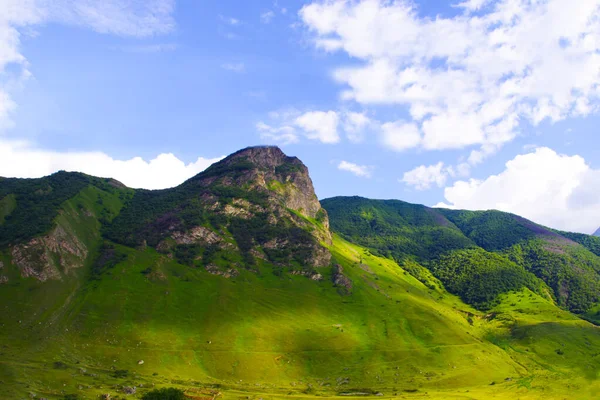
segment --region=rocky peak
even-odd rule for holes
[[[216,184],[228,186],[243,187],[248,187],[261,190],[278,199],[284,207],[299,212],[308,217],[318,219],[328,226],[328,219],[317,198],[307,167],[296,157],[287,156],[278,146],[256,146],[246,148],[234,153],[212,166],[191,180],[199,181],[208,186]]]
[[[176,188],[151,192],[140,192],[112,223],[108,237],[115,241],[132,246],[147,245],[186,264],[209,268],[211,273],[216,273],[215,266],[227,264],[229,268],[246,268],[252,271],[261,261],[286,268],[305,269],[324,267],[330,264],[331,255],[326,245],[331,244],[328,216],[317,199],[307,168],[298,158],[286,156],[278,147],[262,146],[243,149],[218,162]],[[219,271],[229,274],[228,270]]]
[[[600,237],[600,228],[598,228],[593,235],[593,236],[597,236]]]
[[[235,162],[236,160],[243,159],[253,163],[256,167],[270,169],[275,168],[284,164],[288,164],[303,165],[299,158],[287,156],[278,146],[252,146],[238,151],[232,154],[223,160],[223,162]]]

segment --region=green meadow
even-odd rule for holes
[[[139,393],[156,386],[177,386],[192,394],[216,388],[226,398],[261,398],[370,395],[406,398],[593,398],[599,366],[600,335],[596,327],[556,307],[549,301],[526,289],[502,296],[500,305],[486,313],[479,312],[437,286],[432,290],[389,259],[374,256],[370,252],[336,237],[330,250],[353,283],[352,294],[340,294],[330,280],[331,270],[323,269],[323,280],[317,282],[301,276],[274,274],[272,268],[262,267],[259,273],[246,272],[229,279],[178,264],[151,249],[138,250],[116,246],[128,258],[102,274],[99,280],[88,281],[84,276],[73,276],[68,285],[25,280],[2,289],[1,344],[0,374],[2,398],[23,398],[30,393],[50,399],[62,399],[68,393],[91,399],[108,392],[119,397],[115,385],[136,386]]]
[[[218,398],[242,400],[342,398],[471,399],[600,399],[600,329],[588,321],[597,321],[596,281],[585,281],[598,268],[598,240],[573,235],[571,240],[508,214],[440,212],[402,202],[379,202],[356,198],[338,198],[323,202],[330,215],[333,232],[330,243],[324,210],[311,219],[297,210],[281,208],[291,219],[279,219],[276,231],[305,241],[305,247],[282,249],[309,259],[317,239],[332,253],[328,266],[307,268],[294,259],[290,265],[277,264],[251,247],[254,233],[273,234],[250,218],[238,226],[237,237],[226,230],[234,217],[221,214],[213,219],[195,195],[203,186],[194,182],[175,191],[141,192],[137,205],[135,192],[111,181],[62,172],[41,180],[5,180],[0,188],[0,232],[3,243],[28,243],[30,256],[55,266],[61,279],[23,278],[23,268],[14,264],[14,246],[0,249],[2,283],[0,287],[0,399],[136,399],[158,388],[178,388],[190,399],[214,400]],[[157,250],[142,240],[131,246],[107,239],[122,232],[148,233],[159,242],[162,227],[153,220],[172,208],[195,223],[201,220],[224,238],[223,246],[209,255],[217,267],[235,266],[235,274],[211,274],[201,263],[206,255],[202,246],[193,247],[192,263],[183,263],[190,254]],[[84,247],[87,253],[78,261],[76,253],[48,251],[52,243],[40,250],[26,240],[52,235],[59,231],[59,246]],[[242,189],[228,190],[216,186],[232,210]],[[289,182],[285,194],[271,181],[270,187],[284,197],[298,192]],[[258,206],[268,207],[274,193],[263,192]],[[242,238],[250,244],[243,253],[233,245]],[[245,165],[234,176],[255,173]],[[219,164],[208,173],[232,169]],[[119,224],[113,224],[128,207],[129,211]],[[264,211],[259,222],[270,220]],[[544,259],[545,270],[534,258]],[[532,235],[540,229],[547,236]]]

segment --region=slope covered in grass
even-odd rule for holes
[[[332,269],[323,270],[324,280],[317,282],[298,275],[275,275],[269,267],[230,279],[180,265],[150,249],[138,250],[116,245],[116,250],[127,258],[102,274],[99,280],[87,280],[67,298],[57,298],[45,313],[31,313],[15,307],[0,317],[0,322],[8,329],[2,330],[3,359],[0,363],[0,379],[10,383],[2,388],[4,397],[30,392],[49,398],[60,398],[61,391],[79,393],[91,399],[115,384],[176,384],[189,388],[219,385],[222,390],[240,390],[277,394],[330,394],[362,391],[406,394],[445,391],[485,390],[493,381],[501,390],[537,393],[536,384],[547,387],[551,379],[568,379],[585,367],[589,377],[597,373],[596,347],[600,342],[597,329],[563,311],[530,290],[503,298],[493,315],[479,313],[445,291],[429,289],[389,259],[374,256],[363,249],[335,237],[331,252],[353,285],[349,295],[340,295],[331,281]],[[4,288],[1,295],[11,297],[24,288],[17,285]],[[30,282],[30,291],[47,291],[51,288]],[[117,370],[127,371],[123,377],[114,377]],[[3,296],[2,305],[11,303]],[[49,300],[32,298],[30,302]]]
[[[394,200],[372,200],[355,197],[337,197],[321,202],[331,217],[331,227],[346,239],[398,260],[411,259],[419,261],[443,281],[447,288],[471,304],[480,307],[487,308],[496,301],[498,294],[525,287],[545,293],[556,301],[558,305],[578,314],[585,314],[597,305],[600,298],[600,258],[597,254],[600,250],[600,242],[591,236],[554,231],[512,214],[498,211],[476,211],[435,209]]]
[[[346,239],[377,251],[384,256],[393,257],[398,260],[407,258],[419,261],[430,260],[451,250],[476,247],[474,243],[469,239],[452,223],[436,210],[421,205],[417,205],[395,200],[372,200],[359,197],[336,197],[323,200],[321,203],[328,213],[332,230]]]
[[[323,201],[335,235],[329,231],[329,219],[314,195],[306,167],[276,148],[246,148],[175,189],[163,191],[133,191],[112,182],[76,174],[26,181],[0,181],[0,227],[13,226],[0,250],[0,398],[94,399],[106,393],[123,398],[139,398],[154,388],[177,386],[192,398],[271,399],[292,396],[297,398],[360,397],[451,399],[541,399],[590,398],[598,389],[600,335],[597,328],[566,310],[578,311],[594,322],[600,313],[596,303],[598,264],[593,239],[552,231],[507,213],[436,210],[397,201],[339,198]]]
[[[48,232],[54,225],[55,219],[64,203],[74,197],[83,190],[90,185],[106,192],[112,193],[124,200],[131,191],[118,182],[111,179],[96,178],[80,173],[70,173],[62,171],[46,177],[37,179],[0,178],[0,248],[12,244],[21,243]]]

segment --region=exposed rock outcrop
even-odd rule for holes
[[[218,275],[227,278],[238,277],[239,273],[236,269],[232,268],[227,268],[229,269],[224,270],[213,264],[209,264],[205,267],[206,271],[214,275]]]
[[[323,276],[319,273],[313,271],[305,270],[295,270],[291,272],[291,275],[302,276],[308,277],[312,280],[317,281],[321,281],[323,280]]]
[[[210,264],[210,256],[205,259],[201,250],[194,251],[188,247],[211,248],[211,254],[219,250],[241,252],[246,263],[252,263],[252,259],[262,259],[277,265],[301,264],[309,268],[330,266],[331,254],[325,246],[331,243],[328,217],[318,200],[306,167],[297,157],[287,157],[278,147],[260,146],[241,150],[222,160],[183,184],[178,190],[184,193],[194,195],[193,199],[185,200],[186,204],[177,204],[175,208],[158,217],[144,229],[149,232],[148,237],[160,237],[156,249],[175,258],[178,247],[188,246],[178,252],[184,255],[186,262],[196,265],[201,262],[212,274],[217,272]],[[190,216],[200,222],[201,226],[190,227]],[[193,215],[209,215],[208,220],[201,220]]]
[[[41,281],[45,281],[51,279],[61,279],[61,273],[68,274],[70,270],[83,266],[85,260],[88,254],[88,249],[73,232],[69,232],[58,224],[48,235],[41,237],[35,238],[24,244],[14,246],[11,251],[12,259],[13,264],[17,266],[23,278],[33,277]]]
[[[343,274],[343,268],[339,264],[335,264],[333,268],[332,278],[333,284],[337,287],[339,292],[346,295],[351,294],[352,289],[353,285],[351,280]]]
[[[282,202],[284,207],[297,211],[310,218],[316,218],[318,213],[322,210],[319,202],[315,194],[313,185],[306,166],[297,158],[285,155],[277,146],[258,146],[244,149],[236,152],[207,170],[208,176],[198,176],[203,180],[213,181],[220,178],[209,173],[220,168],[225,170],[229,167],[234,167],[242,162],[248,166],[252,166],[236,177],[230,176],[223,183],[236,186],[247,185],[272,190],[278,194],[278,199]]]

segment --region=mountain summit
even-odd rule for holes
[[[598,228],[593,235],[594,236],[600,237],[600,228]]]
[[[262,146],[243,149],[214,164],[206,170],[176,188],[160,191],[137,191],[129,203],[107,230],[108,237],[117,242],[132,246],[151,246],[185,264],[201,266],[214,273],[236,274],[238,268],[255,268],[262,263],[291,266],[308,274],[319,275],[306,269],[329,266],[330,252],[323,246],[331,243],[328,215],[319,203],[306,167],[298,158],[286,156],[278,147]]]
[[[261,190],[269,190],[276,193],[286,207],[299,212],[307,217],[315,218],[322,209],[317,197],[307,168],[298,158],[285,155],[281,149],[275,146],[257,146],[246,148],[235,153],[210,167],[204,172],[194,177],[191,181],[199,180],[205,184],[209,185],[220,179],[222,183],[228,186],[246,186]]]

